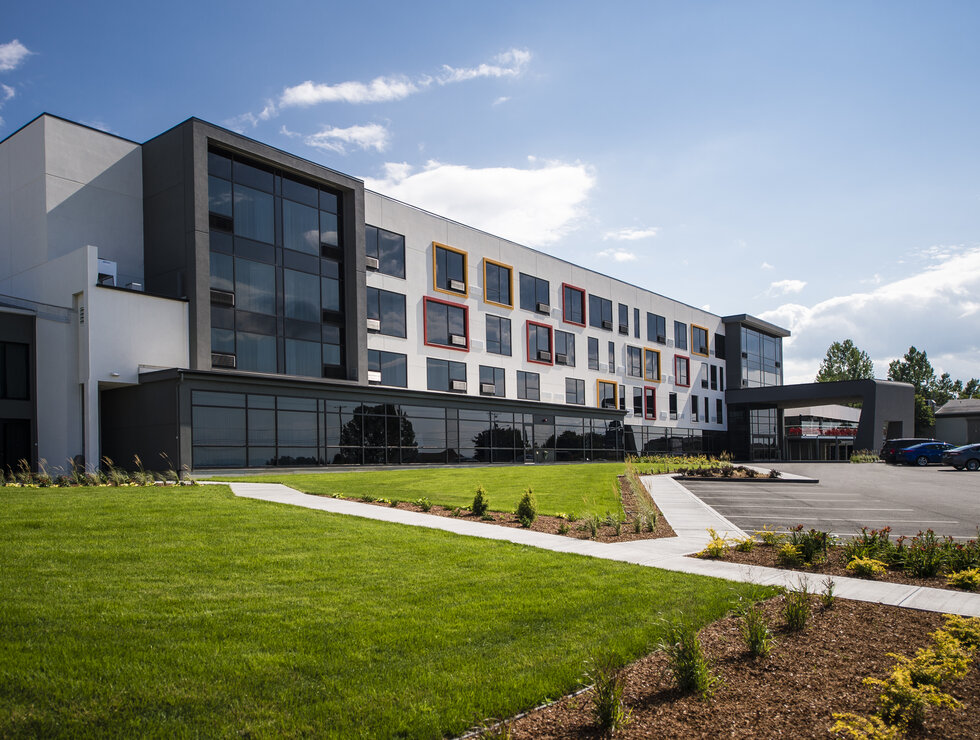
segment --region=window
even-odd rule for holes
[[[660,351],[651,349],[644,349],[644,377],[646,381],[660,382],[661,378]]]
[[[691,407],[690,418],[692,422],[699,422],[699,397],[696,395],[691,395],[690,400]]]
[[[11,400],[27,400],[29,396],[30,381],[29,358],[29,345],[25,343],[0,342],[0,399]]]
[[[500,368],[481,365],[479,369],[480,387],[479,391],[481,395],[501,397],[505,397],[505,380],[504,369]]]
[[[366,245],[366,255],[369,259],[368,269],[399,278],[405,278],[405,236],[373,226],[366,225],[365,229]],[[372,260],[378,260],[375,268]]]
[[[597,338],[588,337],[588,368],[591,370],[599,370],[599,342]]]
[[[554,331],[555,347],[555,364],[564,365],[574,367],[576,363],[575,358],[575,335],[571,333],[558,330]]]
[[[713,365],[710,368],[710,389],[714,391],[718,391],[718,367]]]
[[[703,419],[705,423],[710,423],[709,406],[710,399],[706,397],[703,400],[704,414]]]
[[[552,339],[552,327],[528,320],[526,324],[527,338],[527,360],[531,362],[554,365]]]
[[[566,403],[584,405],[585,403],[585,384],[584,380],[572,378],[566,378]]]
[[[467,253],[451,247],[433,242],[433,286],[436,291],[464,296],[468,295],[467,278]]]
[[[645,400],[644,418],[650,420],[656,420],[656,388],[648,386],[644,388]]]
[[[666,321],[665,317],[651,313],[647,313],[647,340],[653,342],[664,344],[666,343]]]
[[[519,279],[520,287],[520,309],[546,314],[550,314],[550,286],[548,281],[533,276],[528,274],[520,273]]]
[[[726,359],[725,340],[725,335],[721,334],[715,334],[714,340],[715,350],[715,356],[719,359]]]
[[[466,393],[466,367],[464,363],[431,358],[427,358],[427,389],[435,391],[442,391],[462,393]]]
[[[616,363],[615,344],[611,340],[608,344],[608,370],[611,374],[616,372]]]
[[[337,261],[324,258],[321,261],[321,304],[324,311],[337,313],[341,311],[341,294],[340,265]]]
[[[689,358],[681,356],[675,356],[675,365],[674,369],[675,379],[675,385],[684,386],[690,386],[689,367]]]
[[[677,393],[670,393],[668,397],[669,405],[669,418],[672,420],[677,420]]]
[[[640,329],[640,309],[634,309],[633,314],[633,330],[634,338],[639,339],[641,338]]]
[[[486,317],[486,350],[491,353],[509,356],[512,354],[511,349],[511,323],[509,319],[488,314]]]
[[[237,309],[250,312],[275,315],[276,308],[275,266],[247,260],[235,258],[235,304]]]
[[[400,337],[406,337],[406,300],[404,295],[368,286],[366,290],[367,302],[367,320],[378,322],[378,332],[385,335]]]
[[[634,377],[642,377],[642,352],[640,347],[626,346],[627,370],[627,375]]]
[[[620,334],[628,335],[629,331],[629,309],[627,305],[623,304],[618,304],[618,328]]]
[[[639,417],[643,417],[643,389],[640,387],[632,387],[633,397],[633,415]]]
[[[589,297],[589,324],[594,327],[612,330],[612,301],[590,294]]]
[[[691,352],[703,356],[709,356],[708,335],[707,329],[691,324]]]
[[[597,408],[614,409],[618,408],[617,385],[615,382],[609,381],[597,380]]]
[[[725,371],[723,367],[719,367],[719,390],[724,392],[725,388]]]
[[[428,345],[435,345],[463,351],[469,351],[468,320],[468,309],[464,306],[426,297],[424,301],[424,316],[425,334],[424,343]]]
[[[383,385],[401,387],[407,387],[407,357],[403,354],[368,349],[368,380]]]
[[[484,258],[484,302],[508,308],[513,308],[512,291],[512,267]]]
[[[626,387],[623,385],[618,385],[618,406],[620,411],[626,411]]]
[[[709,377],[708,364],[703,362],[699,365],[701,365],[699,374],[700,380],[700,384],[703,389],[709,389]]]
[[[716,421],[719,425],[724,423],[723,416],[724,412],[722,399],[718,398],[716,401]]]
[[[563,321],[569,323],[581,326],[585,326],[585,291],[581,289],[567,284],[562,284],[562,299]]]
[[[285,317],[312,322],[321,323],[321,281],[320,276],[294,270],[283,269],[283,291],[285,298]]]
[[[539,383],[539,374],[532,372],[517,371],[517,397],[521,399],[538,401],[540,396]]]
[[[782,344],[780,338],[769,336],[743,326],[741,330],[742,376],[740,384],[744,387],[766,387],[782,384]]]
[[[674,321],[675,347],[678,349],[687,349],[688,346],[687,341],[687,326],[684,322]]]

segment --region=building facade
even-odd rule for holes
[[[732,450],[734,428],[748,449],[779,456],[776,407],[743,409],[732,425],[726,395],[730,387],[757,389],[782,386],[782,329],[749,316],[716,315],[371,192],[359,180],[193,118],[141,145],[45,114],[0,142],[0,236],[5,257],[0,269],[1,463],[111,459],[124,464],[137,454],[149,468],[167,464],[195,468],[297,465],[619,460],[630,453]]]

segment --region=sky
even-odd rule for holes
[[[962,1],[684,2],[289,2],[53,3],[0,1],[0,139],[45,111],[142,142],[193,115],[363,180],[370,189],[721,315],[749,313],[791,330],[784,346],[785,382],[811,382],[830,343],[850,338],[874,359],[877,378],[912,345],[927,352],[935,369],[958,378],[980,377],[980,43],[980,2]]]

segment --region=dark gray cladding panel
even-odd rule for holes
[[[141,385],[102,391],[101,396],[101,447],[103,455],[111,459],[118,466],[130,469],[135,469],[134,456],[138,456],[147,470],[165,471],[172,465],[175,469],[179,469],[181,461],[177,445],[179,434],[177,394],[173,383],[139,384]]]

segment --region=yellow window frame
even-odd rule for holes
[[[514,270],[513,266],[485,257],[483,260],[483,284],[484,288],[483,297],[484,302],[490,305],[498,306],[504,308],[513,309],[514,296],[513,285]],[[488,263],[495,266],[508,269],[509,273],[509,293],[511,301],[509,304],[505,304],[492,301],[487,298],[487,286],[486,269]]]
[[[659,383],[662,381],[661,351],[649,348],[644,348],[643,367],[643,376],[645,381]],[[652,378],[646,375],[647,365],[646,359],[648,353],[656,355],[657,378]]]
[[[696,325],[692,323],[691,326],[690,348],[691,354],[706,357],[710,356],[710,335],[707,328],[699,325]],[[705,344],[706,352],[703,353],[694,351],[695,344],[694,339],[694,329],[701,329],[705,334]]]
[[[614,393],[613,392],[614,404],[613,410],[619,410],[618,382],[614,380],[606,380],[596,379],[596,408],[603,408],[601,405],[601,395],[599,391],[601,385],[612,385]]]
[[[433,241],[432,260],[432,283],[434,291],[448,295],[459,297],[468,297],[469,290],[468,271],[468,252],[451,246]],[[453,291],[442,288],[438,286],[437,263],[437,252],[440,248],[463,256],[463,262],[464,292]]]

